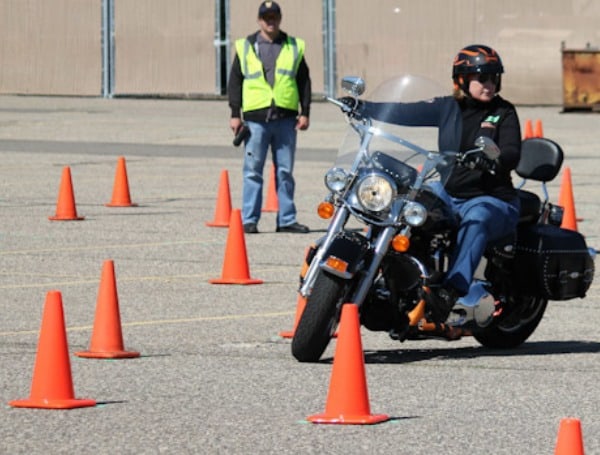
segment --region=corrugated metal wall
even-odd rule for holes
[[[488,44],[500,51],[507,73],[503,83],[503,94],[518,104],[562,104],[561,42],[571,49],[600,45],[600,0],[506,0],[499,2],[484,0],[463,0],[456,2],[441,0],[375,0],[368,2],[353,0],[279,0],[283,10],[282,29],[307,41],[306,57],[310,67],[314,93],[327,93],[325,69],[336,69],[337,77],[348,74],[365,76],[370,87],[400,72],[420,73],[450,86],[450,67],[453,56],[460,47],[475,42]],[[102,6],[108,1],[114,3],[114,85],[111,89],[114,95],[149,95],[204,96],[219,93],[223,82],[219,80],[215,42],[216,6],[229,4],[229,38],[233,40],[257,29],[256,16],[259,0],[0,0],[0,93],[98,96],[102,95]],[[324,48],[324,5],[335,5],[336,60],[334,65],[328,65]]]

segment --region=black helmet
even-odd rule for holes
[[[467,93],[466,86],[466,81],[459,81],[459,76],[467,74],[479,73],[486,74],[502,74],[504,70],[500,55],[493,49],[484,45],[469,45],[459,51],[455,57],[453,62],[452,77],[455,82]],[[497,84],[496,91],[500,92],[500,77]]]

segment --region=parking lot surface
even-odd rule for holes
[[[316,216],[316,207],[326,193],[321,181],[345,132],[344,120],[335,107],[315,102],[309,131],[300,133],[295,173],[298,220],[312,227],[309,235],[275,233],[275,213],[265,211],[259,225],[260,234],[244,236],[250,275],[264,283],[246,286],[209,284],[221,275],[229,229],[206,226],[214,217],[220,176],[226,169],[234,208],[241,202],[241,149],[231,147],[227,103],[218,101],[0,97],[0,399],[0,453],[157,453],[290,454],[313,453],[350,454],[375,453],[428,454],[553,454],[560,420],[572,416],[581,420],[586,453],[600,453],[599,284],[594,283],[585,299],[551,303],[536,333],[519,349],[498,352],[483,348],[473,339],[397,343],[384,333],[362,332],[370,411],[390,415],[389,421],[375,425],[321,425],[307,423],[306,417],[325,410],[336,341],[332,342],[320,364],[300,364],[291,357],[289,340],[278,335],[294,325],[298,274],[306,246],[321,235],[327,224]],[[561,113],[559,107],[520,107],[521,121],[541,119],[545,135],[561,144],[571,171],[579,228],[592,248],[600,246],[600,187],[598,183],[598,113]],[[58,290],[62,299],[75,397],[95,399],[97,406],[68,410],[20,409],[8,405],[9,401],[29,397],[44,304],[49,291]],[[85,359],[72,354],[89,348],[103,264],[113,260],[124,348],[141,352],[140,358],[112,360]],[[69,167],[77,212],[84,221],[49,221],[56,209],[63,168]],[[112,196],[117,158],[126,157],[129,190],[134,207],[106,207]],[[557,200],[561,182],[559,177],[548,185],[551,198]]]

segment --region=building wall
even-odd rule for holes
[[[336,25],[336,79],[348,74],[364,76],[370,88],[394,75],[407,72],[425,75],[449,87],[452,58],[462,46],[473,43],[484,43],[496,48],[502,57],[506,71],[503,83],[503,95],[519,104],[562,104],[561,43],[569,49],[583,49],[587,43],[600,47],[600,0],[506,0],[499,2],[484,0],[462,0],[454,2],[443,0],[375,0],[368,2],[353,0],[304,0],[279,0],[283,13],[282,29],[307,41],[306,58],[311,70],[315,95],[326,93],[323,4],[335,3]],[[114,0],[114,95],[213,96],[219,92],[215,40],[216,0]],[[102,95],[102,0],[0,0],[0,93],[97,96]],[[230,58],[233,50],[232,41],[257,29],[256,17],[259,0],[230,0]]]

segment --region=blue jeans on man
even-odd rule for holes
[[[243,170],[242,219],[244,224],[257,224],[260,218],[262,206],[263,184],[263,172],[269,148],[271,148],[273,161],[276,171],[276,184],[279,209],[277,217],[277,227],[284,227],[296,224],[296,208],[294,202],[295,183],[293,173],[297,133],[295,128],[296,120],[293,116],[264,122],[247,121],[246,123],[250,130],[250,136],[245,145],[245,152]]]

